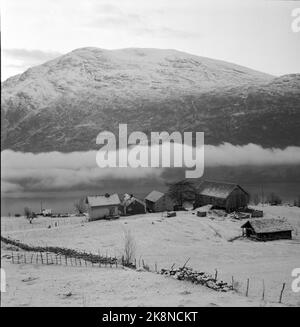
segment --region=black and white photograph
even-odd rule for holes
[[[166,310],[153,315],[154,322],[189,321],[191,316],[172,315],[167,308],[193,308],[218,307],[300,307],[300,1],[263,0],[1,0],[1,307],[74,307],[115,308],[159,307]],[[102,324],[116,322],[123,326],[135,325],[139,317],[107,311],[102,317]]]

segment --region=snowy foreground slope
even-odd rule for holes
[[[282,285],[285,281],[286,285],[283,297],[283,305],[300,305],[300,295],[291,291],[292,280],[291,271],[300,265],[300,208],[286,206],[270,207],[264,206],[265,217],[286,217],[293,227],[293,239],[268,242],[255,242],[245,239],[234,239],[241,234],[242,221],[234,221],[228,218],[212,216],[201,218],[190,212],[179,212],[177,217],[165,218],[159,213],[126,217],[113,221],[98,221],[90,223],[78,221],[72,224],[62,224],[57,227],[46,228],[50,221],[36,220],[32,228],[28,228],[29,224],[24,221],[23,229],[20,223],[13,232],[12,224],[8,224],[9,218],[2,218],[2,234],[32,245],[54,245],[94,252],[108,253],[108,255],[122,255],[124,230],[130,230],[136,242],[136,261],[144,260],[153,271],[156,262],[159,269],[169,268],[175,263],[176,267],[182,266],[189,257],[188,265],[195,269],[213,274],[218,270],[218,278],[230,283],[233,275],[238,294],[213,292],[209,289],[152,273],[130,271],[126,270],[66,267],[56,267],[21,265],[13,265],[3,259],[12,279],[9,287],[11,291],[5,294],[3,305],[21,304],[24,292],[24,305],[35,305],[34,292],[41,291],[40,297],[44,297],[44,305],[52,305],[57,297],[58,305],[68,305],[71,300],[73,305],[131,305],[209,305],[213,303],[219,305],[260,305],[263,279],[265,284],[265,299],[268,305],[274,305],[278,300]],[[64,286],[73,294],[78,294],[64,299]],[[248,299],[245,297],[246,285],[248,277],[250,283]],[[30,276],[37,279],[27,282],[21,282]],[[45,296],[48,289],[51,289],[49,297]]]
[[[79,267],[28,265],[13,265],[2,260],[3,266],[6,271],[8,278],[7,292],[1,295],[2,306],[242,306],[275,305],[268,303],[263,303],[232,293],[224,293],[216,292],[205,287],[175,280],[171,278],[148,272],[136,272],[129,269],[91,268]]]

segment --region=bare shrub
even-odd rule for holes
[[[252,202],[254,205],[258,205],[260,202],[259,196],[256,192],[252,197]]]
[[[276,194],[272,192],[272,193],[269,194],[267,200],[269,204],[274,205],[278,205],[282,204],[282,199]]]
[[[29,207],[25,207],[24,210],[24,215],[25,217],[29,222],[31,225],[33,218],[35,218],[35,215]]]
[[[85,198],[80,198],[79,200],[74,203],[74,208],[75,206],[76,211],[78,214],[82,214],[86,212],[86,209]]]
[[[30,216],[32,211],[31,210],[29,207],[25,207],[24,210],[24,215],[28,220]]]
[[[299,207],[300,207],[300,194],[297,199],[294,200],[294,206]]]
[[[124,233],[124,261],[125,265],[128,265],[132,264],[135,257],[136,248],[136,244],[134,238],[129,230],[126,230]]]

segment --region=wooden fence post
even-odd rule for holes
[[[249,277],[247,280],[247,284],[246,295],[248,298],[249,286]]]
[[[14,265],[14,255],[12,251],[11,258],[12,258],[12,262]]]
[[[234,277],[232,275],[232,290],[234,290]]]
[[[283,283],[283,284],[280,295],[279,299],[279,303],[282,303],[282,300],[283,292],[285,288],[286,283]]]
[[[215,269],[215,276],[214,280],[217,281],[218,271],[219,270]]]
[[[263,288],[262,299],[264,302],[265,296],[265,284],[263,279]]]
[[[157,274],[157,263],[155,261],[155,271]]]

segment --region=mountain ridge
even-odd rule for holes
[[[51,151],[59,151],[66,152],[93,149],[97,148],[95,138],[101,130],[110,130],[117,133],[118,123],[127,123],[130,131],[138,130],[148,133],[152,131],[205,131],[206,144],[218,144],[225,142],[236,144],[256,143],[266,147],[284,147],[290,145],[300,145],[299,129],[300,113],[300,74],[292,74],[276,77],[234,64],[208,58],[192,55],[176,50],[130,48],[117,50],[107,50],[89,47],[78,49],[38,66],[33,67],[21,74],[11,77],[2,83],[2,103],[1,112],[2,136],[1,143],[2,149],[36,152]]]

